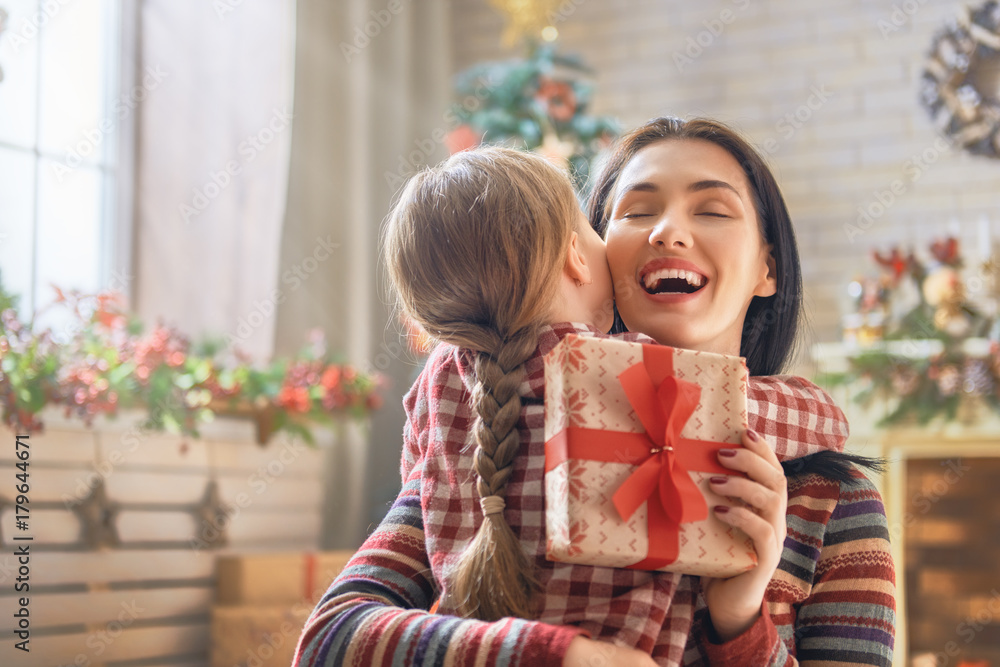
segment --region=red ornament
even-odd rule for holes
[[[544,77],[540,77],[539,87],[535,98],[546,105],[550,116],[555,120],[564,122],[572,119],[577,109],[576,95],[571,85],[565,82],[552,80]]]
[[[953,265],[957,263],[958,257],[958,240],[954,237],[950,237],[943,240],[935,240],[932,244],[930,249],[932,254],[937,261],[946,265]]]

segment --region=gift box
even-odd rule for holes
[[[216,606],[211,609],[211,667],[288,667],[292,662],[297,644],[304,624],[312,610],[313,606],[302,601],[284,605],[263,605]]]
[[[709,476],[734,473],[718,464],[718,449],[742,447],[741,436],[747,426],[746,390],[747,370],[743,358],[618,340],[568,335],[545,357],[545,468],[546,558],[561,562],[675,572],[716,577],[734,576],[755,567],[757,559],[750,537],[715,518],[712,506],[731,503],[709,489]]]
[[[354,551],[311,552],[243,554],[219,556],[216,562],[216,602],[225,605],[291,603],[302,600],[314,603],[321,597],[352,556]]]

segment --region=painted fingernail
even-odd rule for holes
[[[724,457],[732,457],[736,455],[736,449],[719,449],[718,455]]]
[[[760,435],[755,431],[749,428],[746,433],[749,439],[757,443],[760,439]]]
[[[726,506],[719,505],[714,507],[715,512],[720,514],[724,514],[728,512],[730,508]]]
[[[710,482],[714,484],[722,484],[726,482],[728,478],[724,476],[714,476],[710,478]]]

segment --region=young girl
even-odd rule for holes
[[[535,155],[494,148],[461,153],[413,178],[402,193],[387,226],[385,254],[404,309],[432,335],[448,344],[438,345],[405,402],[408,413],[402,467],[403,488],[393,508],[320,601],[302,632],[295,662],[300,665],[377,664],[457,665],[464,664],[584,665],[599,655],[605,665],[677,664],[691,626],[690,604],[675,618],[670,605],[680,577],[671,574],[555,563],[544,560],[542,356],[569,332],[600,336],[611,325],[611,284],[603,244],[581,213],[566,175]],[[841,414],[823,393],[803,381],[767,380],[750,384],[751,425],[772,439],[778,452],[800,454],[841,447],[847,430]],[[748,434],[744,444],[777,463],[770,449]],[[439,598],[439,615],[424,612]],[[771,409],[779,419],[764,418]]]

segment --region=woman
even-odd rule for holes
[[[623,138],[595,185],[589,208],[592,226],[605,237],[615,291],[618,328],[639,331],[667,345],[746,357],[750,375],[772,375],[784,369],[793,348],[801,310],[801,274],[791,221],[775,180],[759,155],[733,131],[714,121],[661,118],[649,122]],[[729,467],[747,476],[722,476],[711,479],[717,493],[744,501],[748,508],[715,508],[720,520],[743,529],[754,541],[760,560],[757,568],[727,580],[685,578],[681,588],[697,612],[685,656],[685,664],[792,665],[802,663],[891,665],[894,632],[894,574],[884,510],[877,490],[851,463],[873,466],[870,460],[829,451],[787,463],[784,476],[776,458],[764,449],[747,448],[730,457]],[[677,614],[682,603],[679,596],[674,603]]]

